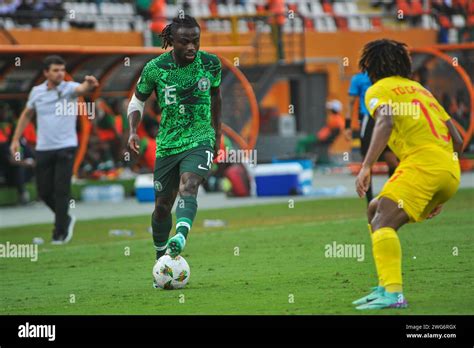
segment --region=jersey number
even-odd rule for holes
[[[176,103],[176,93],[175,95],[176,90],[175,86],[167,86],[161,91],[164,91],[165,100],[165,104],[168,105],[170,105]]]
[[[208,156],[207,161],[207,165],[210,170],[212,164],[214,155],[212,151],[206,150],[206,152]]]
[[[427,109],[424,104],[422,104],[418,99],[414,99],[413,98],[412,103],[419,106],[422,112],[428,123],[432,133],[436,138],[444,140],[445,142],[449,142],[451,138],[451,136],[449,133],[449,129],[447,135],[439,135],[435,128],[432,120]],[[437,105],[433,103],[430,103],[429,106],[434,109],[439,113],[440,113],[440,111]],[[441,122],[445,125],[445,123],[440,117]],[[447,130],[447,125],[446,128]]]

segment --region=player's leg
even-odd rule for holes
[[[180,163],[180,171],[179,198],[176,210],[176,235],[169,240],[168,245],[169,251],[171,256],[175,256],[181,253],[185,245],[188,234],[192,226],[197,210],[197,195],[200,183],[203,183],[209,174],[213,159],[213,151],[212,147],[205,145],[201,145],[182,154],[182,159]]]
[[[49,207],[51,211],[55,214],[54,186],[54,151],[36,151],[36,162],[35,169],[36,185],[38,192],[38,194],[42,201]],[[52,235],[52,242],[59,239],[58,233],[55,226]]]
[[[188,234],[192,226],[197,210],[197,196],[199,185],[203,182],[203,178],[195,173],[187,172],[181,175],[179,189],[180,198],[179,198],[176,210],[176,235],[168,242],[168,247],[172,256],[180,254],[185,245]]]
[[[377,274],[378,282],[377,286],[373,287],[368,295],[367,295],[352,302],[354,305],[358,306],[367,303],[376,299],[384,294],[385,290],[383,281],[380,275],[380,266],[377,262],[377,260],[374,256],[374,261],[376,269]],[[367,210],[368,222],[368,226],[369,234],[371,239],[372,251],[373,253],[373,233],[372,229],[371,222],[375,215],[377,208],[378,203],[378,199],[376,196],[369,204]]]
[[[373,233],[372,232],[373,253],[380,280],[383,284],[385,291],[383,295],[365,304],[358,306],[357,309],[402,308],[406,307],[407,303],[403,296],[401,260],[402,255],[400,242],[396,231],[402,226],[409,221],[409,217],[399,204],[386,197],[379,197],[375,214],[370,223]]]
[[[167,245],[169,234],[172,228],[172,216],[171,211],[177,196],[179,184],[179,163],[180,159],[178,155],[157,158],[155,162],[154,179],[155,203],[155,208],[152,214],[151,219],[152,233],[154,245],[156,252],[156,258],[157,260],[166,253]]]
[[[54,151],[37,151],[36,156],[36,163],[35,170],[36,182],[39,196],[51,210],[54,214],[55,210],[55,206],[53,190],[54,186]]]
[[[450,173],[446,171],[442,171],[437,173],[433,173],[439,180],[442,184],[438,187],[438,191],[434,194],[432,199],[426,206],[421,215],[422,220],[429,218],[430,214],[436,209],[440,209],[441,206],[450,199],[452,198],[457,191],[459,187],[460,181]],[[436,215],[440,213],[438,212]]]
[[[59,150],[56,154],[56,159],[54,168],[55,172],[54,176],[55,180],[54,185],[55,217],[55,224],[63,243],[69,242],[72,237],[75,221],[75,217],[68,214],[70,197],[71,183],[71,179],[73,172],[73,167],[76,149],[74,148],[67,148]]]
[[[169,195],[156,197],[155,204],[155,208],[152,214],[151,221],[153,241],[156,252],[156,260],[157,260],[166,253],[167,245],[168,240],[170,232],[172,228],[172,216],[171,211],[175,201],[178,192],[176,188],[175,190],[170,193]]]

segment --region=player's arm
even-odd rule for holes
[[[454,124],[450,118],[446,122],[449,132],[453,140],[453,144],[454,150],[458,155],[458,157],[462,154],[463,150],[463,141],[462,137],[456,128]]]
[[[142,96],[138,96],[134,93],[130,101],[128,108],[127,115],[129,123],[130,134],[129,136],[128,145],[135,153],[139,154],[140,140],[137,134],[137,130],[141,120],[144,110],[145,102],[147,98],[145,98]]]
[[[216,135],[214,156],[216,157],[218,153],[220,146],[221,134],[221,115],[222,103],[221,92],[219,87],[215,88],[211,88],[211,105],[212,125],[215,131]]]
[[[75,94],[78,96],[83,96],[90,92],[95,88],[99,86],[99,82],[98,81],[94,76],[90,75],[86,75],[83,82],[75,88]]]
[[[360,171],[356,180],[356,189],[359,196],[364,197],[370,183],[371,168],[380,156],[387,145],[389,139],[393,128],[392,109],[386,104],[377,108],[374,114],[375,116],[375,124],[369,148],[366,155]]]
[[[137,130],[143,115],[145,103],[156,87],[153,76],[155,71],[154,71],[154,64],[147,63],[145,66],[137,83],[135,91],[129,103],[127,112],[130,134],[129,132],[128,147],[137,154],[139,154],[140,140],[137,134]]]
[[[25,108],[22,112],[16,127],[10,146],[10,151],[14,159],[15,159],[20,148],[20,139],[26,127],[32,119],[34,114],[34,110],[33,108],[25,107]]]

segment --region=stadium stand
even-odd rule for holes
[[[175,0],[161,1],[159,14],[151,13],[160,1],[148,1],[148,8],[139,1],[37,1],[33,2],[16,0],[2,2],[0,6],[0,23],[5,29],[39,27],[46,30],[67,30],[71,28],[88,28],[103,32],[108,31],[122,32],[141,31],[150,26],[153,16],[165,21],[177,15],[179,9],[183,9],[191,15],[200,19],[207,30],[211,32],[231,32],[246,33],[256,29],[266,32],[271,31],[270,23],[255,25],[255,16],[268,15],[268,5],[266,0]],[[310,0],[286,0],[285,5],[285,12],[295,14],[296,19],[292,30],[298,32],[305,30],[312,30],[320,32],[334,32],[338,30],[363,31],[378,30],[384,25],[390,26],[404,24],[414,27],[450,31],[449,35],[441,34],[442,40],[465,41],[465,31],[472,31],[474,19],[474,2],[465,0],[450,1],[436,0],[386,0],[372,1],[370,6],[367,1],[350,0],[346,1]],[[289,32],[289,24],[285,24],[284,31]]]

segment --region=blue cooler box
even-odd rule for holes
[[[143,174],[136,177],[134,185],[136,197],[139,202],[155,202],[155,197],[153,183],[153,174]]]
[[[294,163],[286,163],[266,164],[258,165],[255,170],[254,175],[255,179],[257,196],[281,196],[301,194],[301,188],[299,182],[300,175],[303,170],[301,164],[293,162]]]
[[[303,169],[299,176],[299,180],[300,190],[303,195],[307,195],[311,193],[313,189],[313,170],[314,166],[312,160],[306,159],[288,159],[282,160],[274,158],[271,163],[299,163]]]

